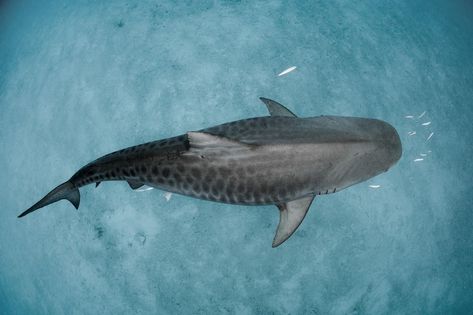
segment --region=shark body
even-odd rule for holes
[[[77,209],[80,201],[79,188],[93,183],[97,185],[103,181],[122,180],[127,181],[133,190],[145,185],[171,192],[207,200],[231,204],[254,205],[276,205],[280,211],[280,220],[272,246],[278,246],[291,236],[302,221],[316,195],[334,193],[386,171],[401,158],[402,148],[398,133],[391,125],[380,120],[354,117],[326,116],[299,118],[282,105],[272,100],[261,98],[268,108],[271,116],[253,118],[236,121],[166,139],[145,143],[108,154],[84,166],[67,181],[54,189],[42,199],[23,213],[19,217],[62,199],[68,199]]]

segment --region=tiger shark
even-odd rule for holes
[[[386,171],[398,161],[402,154],[402,147],[398,133],[393,126],[381,120],[365,118],[334,116],[322,116],[307,118],[299,118],[284,106],[270,99],[260,98],[268,108],[269,116],[239,120],[169,138],[133,146],[105,155],[84,166],[68,180],[55,188],[34,205],[18,216],[22,217],[36,210],[63,199],[69,200],[77,210],[80,202],[79,188],[92,183],[98,185],[103,181],[126,180],[132,189],[137,189],[144,185],[170,192],[222,203],[258,206],[275,205],[279,208],[280,219],[272,245],[279,246],[291,236],[301,223],[316,196],[338,192],[345,188],[364,181]]]

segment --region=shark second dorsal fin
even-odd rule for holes
[[[305,216],[315,196],[310,196],[295,200],[282,204],[277,205],[280,211],[280,221],[272,245],[273,248],[278,246],[288,239],[291,236],[301,223]]]
[[[282,116],[293,117],[297,117],[297,116],[284,106],[281,104],[273,100],[262,97],[260,97],[260,100],[266,105],[271,116]]]
[[[144,185],[143,183],[131,180],[129,180],[127,181],[131,189],[135,190],[143,186]]]

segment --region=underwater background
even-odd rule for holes
[[[202,314],[225,313],[250,314],[465,314],[473,312],[472,120],[473,116],[473,7],[469,1],[374,1],[321,0],[317,1],[22,1],[0,2],[0,314]],[[403,156],[396,166],[379,176],[333,195],[317,197],[301,226],[287,242],[275,249],[270,247],[280,216],[275,206],[247,207],[208,202],[155,190],[135,192],[124,182],[105,182],[96,189],[92,184],[81,189],[81,208],[77,211],[64,200],[19,220],[16,216],[68,178],[82,166],[100,156],[125,147],[239,119],[268,115],[259,95],[277,100],[301,117],[334,115],[382,118],[396,127],[403,143]],[[278,76],[283,70],[295,66],[294,71]]]

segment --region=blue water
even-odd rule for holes
[[[371,314],[466,314],[473,311],[472,135],[473,103],[473,7],[465,1],[358,1],[326,0],[302,2],[218,1],[96,1],[28,1],[4,2],[0,9],[0,313],[5,314]],[[19,220],[15,217],[89,161],[117,149],[234,120],[267,114],[259,95],[278,100],[300,116],[337,115],[371,117],[386,120],[398,129],[403,143],[403,158],[389,172],[336,194],[318,197],[297,232],[277,249],[270,248],[279,217],[276,207],[246,207],[207,202],[177,195],[167,196],[159,190],[133,192],[126,183],[117,182],[81,188],[81,206],[77,212],[64,200]],[[293,65],[297,69],[281,77],[277,74]]]

